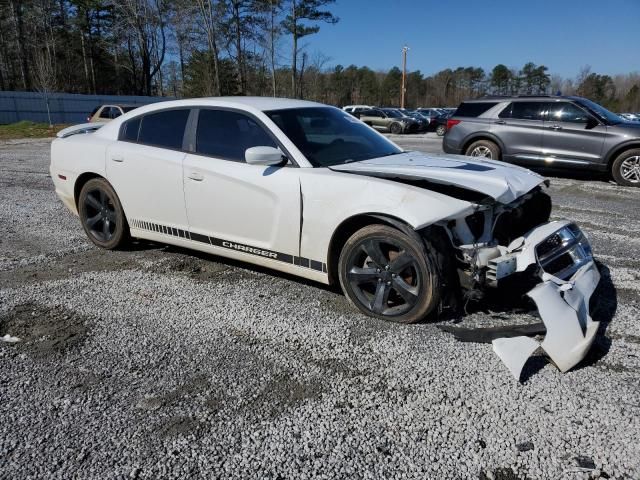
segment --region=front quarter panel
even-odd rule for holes
[[[302,217],[301,256],[317,259],[327,259],[330,242],[334,233],[343,222],[355,216],[363,214],[380,214],[398,219],[417,229],[445,219],[471,213],[473,209],[470,203],[427,190],[388,180],[362,175],[338,172],[324,168],[312,169],[301,169],[300,176],[303,208]]]

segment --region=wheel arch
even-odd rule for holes
[[[84,185],[90,180],[94,178],[100,178],[108,181],[104,176],[94,172],[85,172],[78,176],[75,182],[74,187],[74,202],[77,209],[78,207],[78,201],[80,193]]]
[[[640,140],[633,140],[617,146],[608,153],[606,157],[607,172],[611,173],[611,169],[613,164],[617,157],[623,153],[628,150],[636,149],[640,149]]]
[[[339,285],[338,263],[342,247],[351,235],[362,228],[370,225],[379,224],[390,226],[412,236],[418,236],[414,229],[406,222],[399,218],[389,215],[372,212],[370,213],[363,213],[352,216],[342,221],[335,230],[330,240],[327,255],[327,272],[330,285]]]
[[[481,132],[466,138],[464,142],[462,147],[461,154],[464,155],[469,146],[473,143],[477,141],[483,140],[487,140],[493,142],[499,147],[500,151],[500,157],[504,156],[505,148],[503,142],[495,135],[488,132]]]

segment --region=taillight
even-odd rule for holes
[[[461,120],[448,119],[447,122],[447,130],[449,130],[453,127],[461,122]]]

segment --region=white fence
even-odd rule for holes
[[[92,95],[57,93],[51,93],[48,97],[52,123],[64,123],[71,124],[84,122],[94,108],[103,104],[129,104],[140,105],[174,99],[170,97],[127,96],[109,95]],[[6,124],[26,120],[48,123],[47,108],[44,95],[37,92],[0,91],[0,124]]]

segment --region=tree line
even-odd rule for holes
[[[400,101],[402,71],[397,67],[375,71],[365,66],[331,66],[330,58],[311,50],[311,37],[322,28],[328,28],[340,20],[331,12],[332,0],[0,0],[0,90],[34,90],[45,92],[61,91],[75,93],[156,95],[182,97],[229,95],[281,96],[310,99],[337,105],[360,104],[396,106]],[[615,111],[640,111],[640,73],[613,76],[597,74],[585,66],[576,78],[569,79],[550,74],[547,67],[529,62],[516,69],[501,64],[488,71],[478,67],[463,67],[442,70],[430,76],[411,70],[406,77],[406,106],[455,106],[465,99],[491,94],[497,95],[555,93],[583,95]]]

